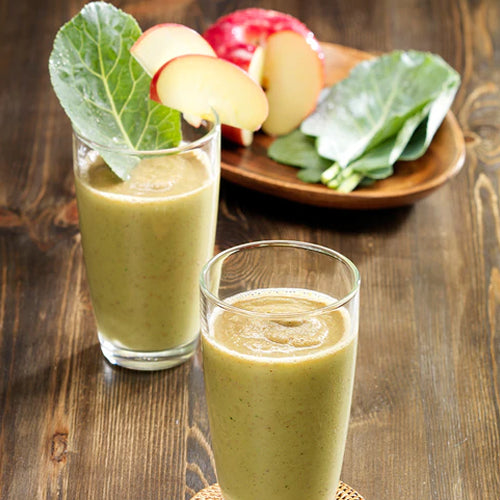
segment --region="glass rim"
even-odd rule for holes
[[[322,314],[341,308],[355,297],[359,290],[361,281],[359,270],[351,260],[339,252],[325,246],[313,243],[294,240],[261,240],[259,241],[254,241],[234,246],[220,252],[209,260],[203,267],[200,276],[200,287],[202,295],[211,301],[218,307],[227,311],[247,316],[267,318],[297,318],[307,316]],[[289,313],[269,313],[252,311],[238,307],[217,296],[208,289],[207,282],[207,277],[210,270],[214,265],[227,257],[243,250],[259,248],[261,247],[275,247],[292,248],[312,251],[318,253],[331,257],[343,263],[350,271],[352,275],[352,285],[350,291],[327,305],[309,311]]]
[[[144,156],[169,155],[184,153],[192,150],[199,149],[202,145],[206,144],[212,140],[214,136],[218,134],[220,129],[220,122],[219,117],[216,111],[211,109],[213,120],[201,119],[213,125],[204,135],[192,141],[182,142],[177,146],[170,148],[164,148],[148,150],[141,150],[131,149],[125,146],[115,146],[103,145],[98,142],[88,138],[83,134],[74,126],[72,126],[74,136],[89,147],[95,150],[99,150],[133,156],[139,155]],[[181,113],[181,120],[183,119],[187,122]],[[193,124],[193,128],[197,128]]]

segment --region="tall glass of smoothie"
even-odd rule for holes
[[[220,123],[248,131],[258,130],[267,118],[269,109],[268,99],[260,84],[239,67],[217,56],[205,38],[190,27],[174,23],[161,23],[143,32],[135,18],[107,2],[88,3],[57,31],[49,60],[49,74],[54,91],[74,130],[74,171],[84,259],[102,352],[110,362],[133,369],[152,370],[171,367],[187,359],[194,351],[199,337],[200,317],[199,276],[203,265],[213,254],[220,171]]]
[[[202,266],[213,254],[217,209],[220,166],[220,128],[218,123],[204,122],[197,128],[186,123],[182,125],[183,142],[177,148],[151,151],[129,151],[97,144],[74,132],[74,171],[82,244],[87,276],[102,352],[111,363],[138,370],[153,370],[167,368],[183,362],[193,354],[199,338],[199,292],[198,279]],[[136,164],[127,180],[120,180],[108,166],[103,158],[118,158]]]
[[[202,307],[202,343],[205,382],[210,428],[218,481],[225,500],[333,500],[338,486],[348,426],[353,385],[358,330],[360,277],[357,269],[351,261],[333,250],[314,244],[290,241],[263,241],[245,244],[226,250],[209,261],[201,273]]]

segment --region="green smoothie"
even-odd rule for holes
[[[211,432],[218,479],[226,500],[333,500],[338,485],[349,418],[355,363],[357,332],[352,330],[350,316],[344,308],[291,321],[254,318],[217,308],[210,319],[209,331],[202,336],[205,380]],[[272,289],[249,292],[235,296],[230,302],[238,308],[267,313],[290,313],[313,311],[333,301],[330,297],[318,293],[293,289]]]
[[[211,171],[205,154],[199,150],[175,155],[143,159],[133,170],[129,180],[121,181],[99,158],[81,169],[75,180],[83,248],[88,280],[100,339],[127,350],[149,352],[167,350],[195,342],[199,331],[199,302],[198,277],[202,266],[213,252],[217,208],[218,178]]]

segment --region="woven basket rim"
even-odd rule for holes
[[[223,500],[222,494],[218,484],[216,483],[205,488],[196,494],[191,500]],[[338,489],[336,495],[336,500],[366,500],[358,492],[348,485],[340,481]]]

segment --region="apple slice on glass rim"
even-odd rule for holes
[[[193,54],[200,54],[214,57],[218,57],[208,42],[196,31],[184,25],[173,23],[162,23],[151,27],[142,34],[136,41],[130,49],[131,54],[151,77],[167,62],[182,55]],[[194,127],[199,127],[201,123],[201,117],[184,114],[184,118]]]
[[[130,51],[133,56],[150,76],[154,76],[160,67],[170,60],[181,55],[192,54],[203,54],[209,56],[218,57],[208,42],[198,33],[194,30],[184,25],[172,23],[163,23],[154,26],[145,31],[136,41],[132,46]]]
[[[190,54],[177,57],[164,64],[155,74],[151,82],[150,97],[166,106],[176,109],[189,116],[197,116],[203,119],[213,120],[213,110],[218,114],[220,122],[227,125],[252,131],[259,129],[268,115],[268,100],[260,85],[251,78],[244,70],[225,60],[205,55]]]

